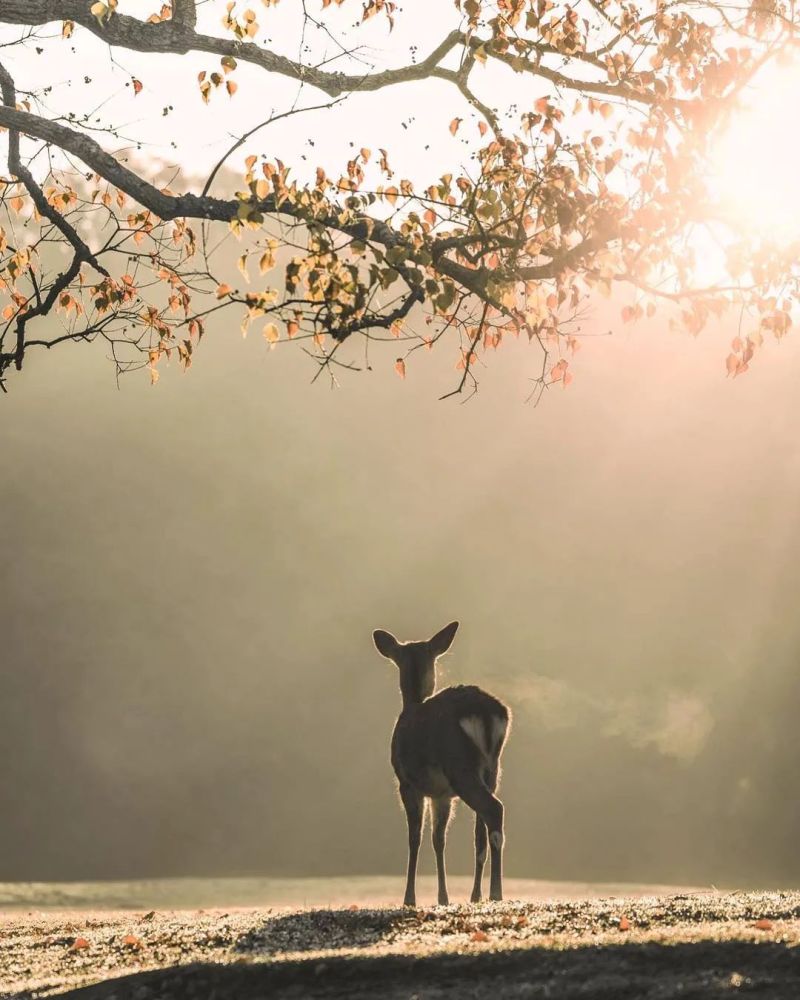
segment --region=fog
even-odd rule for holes
[[[506,869],[510,876],[730,885],[799,883],[798,828],[798,536],[797,340],[766,346],[750,373],[732,383],[723,377],[728,331],[710,330],[697,339],[646,325],[583,341],[571,387],[549,392],[536,409],[524,401],[540,362],[534,348],[512,342],[481,372],[480,393],[466,405],[436,401],[458,378],[446,349],[412,355],[405,382],[394,375],[392,348],[372,354],[373,372],[346,373],[338,390],[310,382],[315,367],[294,344],[269,352],[257,336],[243,342],[236,318],[211,326],[189,374],[167,369],[154,389],[144,375],[125,377],[118,391],[102,348],[70,345],[31,360],[0,401],[3,466],[2,669],[0,676],[0,879],[64,879],[177,875],[401,873],[405,862],[405,827],[388,758],[388,740],[400,700],[394,669],[372,649],[371,629],[385,627],[403,639],[427,637],[454,617],[463,623],[451,652],[441,662],[441,683],[477,682],[510,703],[514,716],[502,783],[507,819]],[[462,873],[470,866],[471,824],[462,806],[449,839],[449,868]],[[586,329],[602,333],[615,323],[600,309]]]

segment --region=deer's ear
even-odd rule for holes
[[[447,651],[450,647],[452,643],[459,626],[459,621],[454,621],[446,626],[432,637],[429,641],[429,645],[434,655],[438,657]]]
[[[373,632],[373,637],[374,643],[379,653],[386,658],[394,660],[399,643],[389,632],[379,629]]]

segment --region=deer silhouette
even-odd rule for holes
[[[475,813],[475,875],[471,898],[472,903],[482,898],[482,879],[488,841],[490,849],[490,899],[502,900],[503,805],[494,793],[498,785],[500,757],[509,730],[510,712],[502,702],[475,686],[450,686],[435,694],[437,658],[450,648],[460,623],[452,622],[427,641],[400,642],[386,630],[377,630],[372,634],[377,651],[397,665],[403,705],[394,729],[391,744],[391,757],[408,823],[408,868],[404,906],[416,906],[416,869],[427,798],[431,800],[432,840],[437,866],[439,904],[448,904],[445,863],[445,840],[454,797],[461,798]]]

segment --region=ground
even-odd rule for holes
[[[284,998],[382,998],[412,1000],[535,998],[607,998],[611,1000],[752,996],[796,999],[800,991],[800,893],[682,892],[672,895],[450,905],[416,909],[351,907],[278,911],[258,909],[142,912],[8,912],[0,916],[0,999],[66,995],[92,1000],[172,1000]]]

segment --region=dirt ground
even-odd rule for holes
[[[384,997],[394,1000],[538,998],[707,998],[743,995],[797,1000],[800,991],[800,893],[683,893],[671,896],[495,903],[404,910],[351,908],[278,912],[261,910],[86,913],[7,913],[0,916],[0,999],[5,1000],[64,995],[89,999],[145,1000],[293,998]]]

